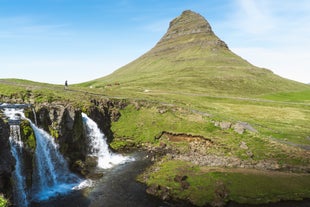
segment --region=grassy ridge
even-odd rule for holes
[[[195,135],[201,135],[211,140],[216,144],[212,149],[206,149],[206,153],[214,154],[222,156],[232,156],[248,160],[275,160],[280,163],[291,165],[310,165],[307,155],[290,145],[284,147],[275,141],[282,141],[282,137],[273,137],[279,139],[270,139],[270,133],[275,129],[271,128],[271,132],[267,128],[263,131],[263,127],[259,128],[260,134],[247,133],[240,135],[232,130],[222,130],[218,127],[214,127],[214,120],[219,119],[215,117],[209,117],[199,113],[194,113],[189,109],[185,108],[181,109],[175,106],[155,105],[151,106],[142,107],[138,110],[133,106],[129,106],[122,110],[120,119],[112,124],[112,131],[114,132],[115,138],[110,145],[115,148],[122,147],[127,144],[133,144],[138,145],[152,143],[156,145],[164,141],[155,139],[161,132],[166,131],[174,133],[183,133]],[[305,126],[299,126],[300,130],[290,131],[294,128],[286,127],[281,128],[286,134],[286,141],[296,144],[301,144],[309,147],[310,143],[306,136],[310,131],[306,126],[309,120],[309,117],[303,122]],[[247,151],[239,147],[241,142],[247,143],[250,151],[254,154],[254,158],[248,158]],[[186,151],[188,147],[185,142],[180,151]],[[279,121],[274,123],[274,126],[281,127]],[[255,127],[262,124],[257,122]],[[168,146],[172,144],[168,141],[167,143]],[[291,132],[291,137],[287,135]],[[232,119],[228,120],[235,123]],[[283,136],[285,135],[280,133]]]
[[[26,80],[16,79],[0,79],[0,96],[2,100],[0,101],[30,103],[42,103],[46,102],[50,103],[59,101],[65,103],[70,102],[76,105],[89,105],[89,101],[92,96],[87,89],[73,86],[69,86],[69,87],[66,91],[63,85],[59,85],[43,83],[35,82]],[[101,90],[96,90],[97,96],[101,96],[103,95]],[[82,95],[85,98],[81,98]]]
[[[283,200],[301,199],[306,197],[310,197],[310,192],[308,187],[310,183],[310,176],[295,174],[274,172],[276,173],[270,173],[253,170],[239,169],[223,169],[203,167],[198,167],[190,163],[181,161],[168,160],[157,164],[148,169],[145,174],[141,175],[138,179],[143,182],[148,178],[146,182],[149,186],[156,185],[163,186],[171,190],[174,199],[181,199],[188,200],[196,205],[201,206],[216,202],[226,202],[230,200],[240,203],[255,204],[259,204],[271,202],[277,202]],[[187,189],[182,188],[181,184],[175,181],[175,176],[187,176],[186,181],[190,184]]]
[[[271,100],[281,101],[296,102],[296,101],[310,103],[310,91],[309,89],[307,90],[298,91],[292,92],[280,92],[272,94],[270,94],[262,96],[263,98]]]
[[[261,95],[271,93],[291,91],[297,91],[309,89],[310,87],[307,85],[284,79],[267,70],[254,67],[246,63],[239,63],[239,65],[234,65],[227,61],[223,60],[221,55],[209,61],[208,56],[209,51],[199,49],[197,53],[198,57],[182,61],[175,61],[171,60],[166,56],[153,56],[146,54],[140,58],[118,70],[112,74],[106,77],[89,82],[81,84],[81,86],[90,86],[100,88],[117,83],[120,84],[120,88],[129,92],[133,91],[137,92],[146,90],[159,91],[196,93],[214,95],[231,95],[244,97]],[[237,56],[229,52],[231,57],[237,60]],[[183,52],[179,50],[178,55]],[[221,60],[219,64],[216,59]]]

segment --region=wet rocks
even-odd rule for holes
[[[97,106],[92,106],[89,110],[89,117],[96,122],[101,131],[104,133],[107,138],[107,141],[110,142],[113,140],[113,134],[111,130],[111,123],[117,121],[120,117],[121,116],[119,110],[115,108],[113,104],[111,104],[112,106],[111,105],[112,108],[110,109],[106,106],[101,105]]]
[[[46,131],[49,131],[49,127],[52,123],[52,122],[49,115],[49,109],[45,107],[42,108],[41,107],[37,113],[37,121],[38,126]]]
[[[113,133],[111,130],[111,123],[118,120],[120,118],[120,114],[119,110],[123,108],[127,105],[127,102],[123,100],[110,100],[102,99],[98,100],[95,99],[91,100],[91,104],[82,110],[80,107],[71,105],[71,104],[64,102],[52,102],[50,103],[46,102],[35,105],[36,118],[39,127],[50,133],[52,135],[59,146],[60,151],[66,158],[69,164],[70,168],[76,167],[75,162],[79,160],[85,162],[87,154],[87,140],[86,135],[83,129],[83,121],[81,115],[82,111],[87,113],[91,119],[93,119],[101,130],[106,135],[108,143],[113,140]],[[24,113],[34,122],[35,119],[34,114],[31,110],[28,110]]]
[[[147,193],[152,195],[160,197],[163,200],[170,200],[171,198],[171,192],[170,188],[156,184],[153,184],[149,186],[146,190]]]
[[[212,206],[213,207],[222,207],[226,205],[226,200],[229,194],[229,191],[225,185],[222,181],[217,181],[215,188],[214,194],[214,198],[211,204]]]
[[[86,159],[86,161],[78,160],[73,163],[72,168],[73,171],[81,175],[86,178],[94,179],[98,179],[102,177],[104,173],[96,172],[97,160],[97,158],[89,156]]]
[[[177,175],[174,177],[174,181],[180,184],[183,191],[184,190],[185,190],[189,188],[190,186],[189,182],[187,180],[188,176],[184,175],[183,176],[179,175]]]

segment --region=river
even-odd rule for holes
[[[190,206],[189,204],[183,203],[176,203],[166,202],[159,199],[146,193],[146,186],[143,184],[136,181],[135,178],[151,163],[149,159],[146,159],[146,153],[142,152],[138,152],[131,155],[136,159],[134,161],[119,165],[109,169],[102,170],[103,176],[102,178],[94,182],[94,186],[82,190],[76,191],[64,196],[60,196],[50,200],[38,203],[31,202],[30,207],[132,207],[130,206],[139,207],[159,207]]]
[[[93,186],[82,190],[76,191],[64,196],[60,196],[50,200],[38,203],[31,202],[30,207],[185,207],[192,206],[188,203],[182,202],[167,202],[159,199],[146,193],[146,187],[144,184],[140,183],[135,180],[136,176],[142,172],[145,168],[151,164],[150,160],[146,158],[146,152],[137,152],[132,155],[135,159],[134,161],[119,165],[109,169],[102,170],[103,177],[94,182]],[[288,201],[271,204],[256,205],[240,204],[234,203],[232,202],[228,203],[226,207],[248,207],[252,206],[259,207],[310,207],[310,200],[305,200],[303,201]]]

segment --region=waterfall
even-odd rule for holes
[[[35,162],[35,166],[33,176],[34,183],[33,184],[33,188],[34,200],[45,200],[49,198],[57,195],[66,193],[72,190],[76,186],[83,181],[75,175],[69,171],[66,161],[60,153],[58,149],[58,145],[54,142],[54,138],[42,129],[41,129],[36,126],[29,120],[30,124],[34,131],[36,139]]]
[[[32,106],[32,110],[34,117],[35,125],[37,125],[37,119],[35,110]]]
[[[6,117],[8,117],[10,125],[10,135],[9,140],[11,151],[12,154],[15,160],[15,170],[14,170],[12,175],[13,181],[13,194],[14,198],[13,199],[16,205],[20,207],[27,207],[28,205],[27,193],[26,186],[25,178],[23,176],[23,143],[21,139],[20,128],[19,123],[21,116],[20,118],[20,113],[22,113],[22,109],[14,109],[4,108],[4,113]]]
[[[105,169],[110,168],[114,165],[121,164],[129,161],[133,159],[133,158],[126,157],[121,155],[115,154],[110,151],[109,148],[108,144],[107,144],[105,135],[101,132],[96,123],[86,115],[86,114],[82,113],[83,122],[86,129],[89,140],[89,155],[97,157],[98,161],[97,167]]]
[[[25,177],[23,177],[23,164],[22,160],[23,154],[23,142],[21,141],[20,130],[20,126],[18,125],[11,125],[10,128],[10,135],[9,140],[12,154],[15,159],[15,169],[13,173],[13,198],[16,205],[20,207],[27,207],[28,203],[26,187]]]
[[[23,109],[4,108],[4,114],[8,117],[10,125],[10,137],[11,151],[16,161],[14,175],[13,173],[14,185],[14,202],[19,207],[27,207],[29,202],[27,197],[31,197],[33,201],[37,201],[46,200],[52,197],[67,193],[73,190],[79,190],[89,186],[92,184],[90,180],[83,180],[69,171],[66,160],[64,158],[60,153],[58,149],[58,145],[54,142],[54,138],[42,129],[38,128],[30,119],[26,118],[23,112]],[[26,189],[25,179],[23,173],[23,164],[22,160],[23,144],[20,134],[20,129],[19,125],[20,119],[25,119],[29,122],[35,134],[36,140],[36,145],[34,157],[34,163],[32,189]]]

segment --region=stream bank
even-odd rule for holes
[[[185,202],[164,201],[146,193],[146,186],[143,184],[136,181],[136,177],[145,170],[145,168],[151,165],[151,161],[146,152],[141,151],[128,155],[136,159],[134,161],[125,163],[106,170],[100,170],[100,172],[104,174],[102,178],[94,181],[93,187],[73,192],[65,196],[61,196],[45,202],[35,203],[31,203],[31,207],[52,207],[56,206],[77,207],[116,207],[114,206],[123,207],[133,206],[140,207],[146,207],[144,206],[153,207],[182,207],[193,206]]]

